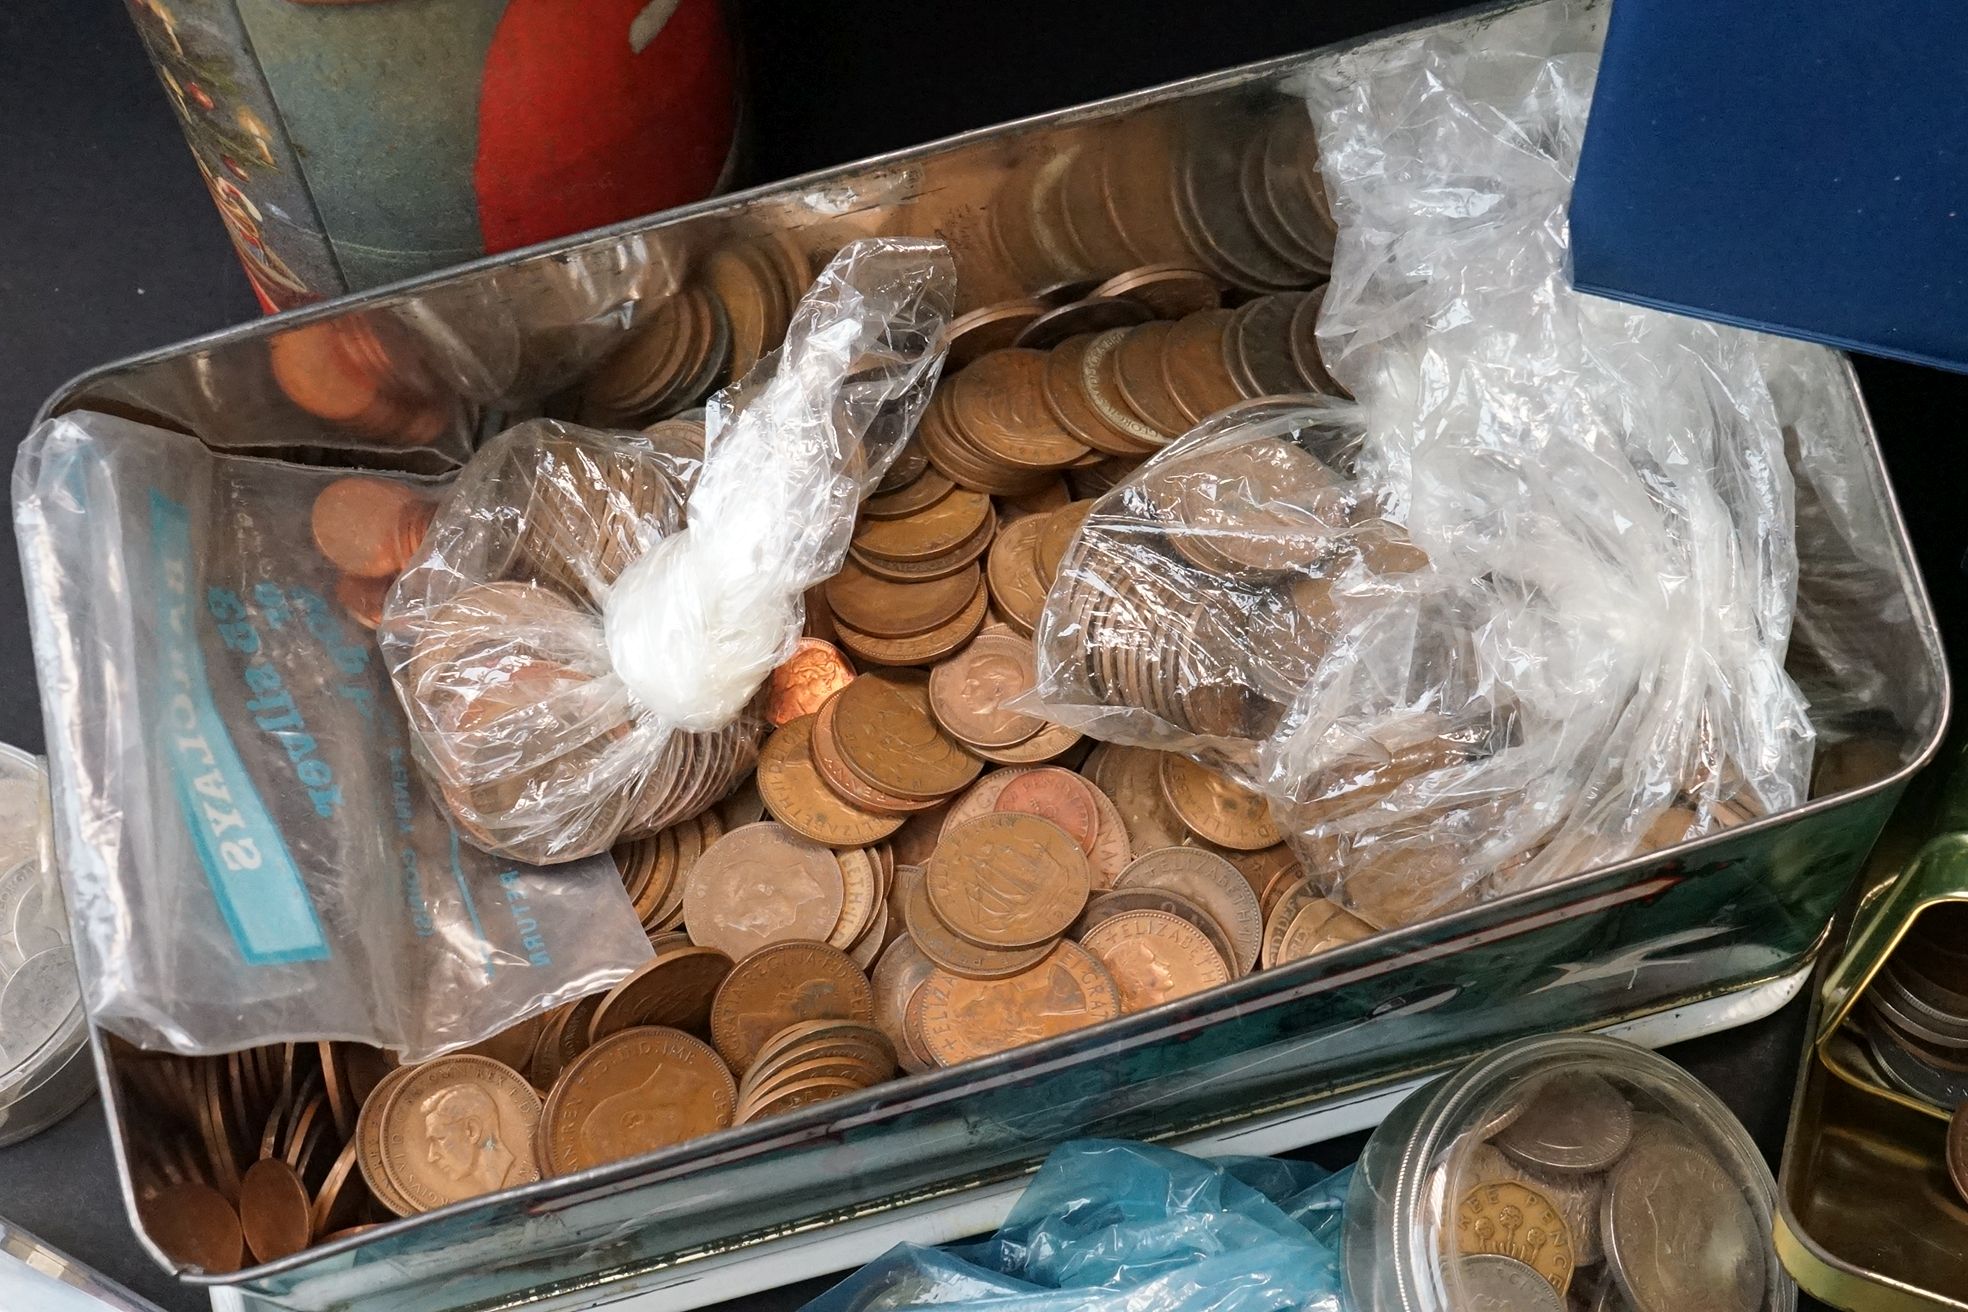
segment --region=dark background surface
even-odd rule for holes
[[[258,311],[122,6],[109,0],[18,0],[0,8],[0,441],[11,452],[46,395],[83,368],[250,318]],[[750,150],[740,183],[754,184],[965,130],[1250,60],[1301,50],[1458,6],[1403,0],[1200,5],[1139,0],[934,5],[880,0],[849,6],[755,0],[739,12],[750,68]],[[99,1103],[92,1103],[50,1132],[0,1153],[0,1214],[173,1310],[207,1306],[156,1270],[135,1244],[119,1200]],[[1952,652],[1968,607],[1961,562],[1968,539],[1948,453],[1968,402],[1968,379],[1909,366],[1863,361],[1859,372]],[[1805,1026],[1801,999],[1767,1020],[1670,1050],[1741,1115],[1774,1165]],[[12,534],[0,538],[0,738],[37,751],[43,743]],[[794,1307],[826,1285],[823,1280],[746,1301],[755,1308]],[[1333,1165],[1345,1160],[1356,1139],[1307,1154]]]

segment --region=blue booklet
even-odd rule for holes
[[[1588,292],[1887,356],[1968,372],[1968,0],[1619,0],[1613,13],[1570,211],[1575,285]]]

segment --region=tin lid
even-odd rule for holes
[[[53,1312],[164,1312],[161,1308],[113,1283],[101,1274],[0,1217],[0,1307]]]

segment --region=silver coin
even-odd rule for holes
[[[1564,1312],[1566,1304],[1552,1285],[1527,1264],[1496,1253],[1462,1256],[1455,1264],[1447,1305],[1456,1312]]]
[[[0,778],[0,865],[29,862],[38,855],[42,822],[41,813],[42,782],[38,779],[18,778]]]
[[[0,967],[10,972],[19,968],[30,954],[21,950],[15,939],[15,925],[19,908],[38,884],[38,871],[32,862],[22,862],[0,872]]]
[[[22,1060],[52,1036],[79,1001],[79,988],[74,961],[65,948],[58,948],[32,957],[0,987],[0,1042],[14,1060]]]
[[[1761,1303],[1768,1276],[1764,1235],[1739,1185],[1704,1151],[1650,1133],[1608,1175],[1601,1213],[1601,1233],[1611,1273],[1634,1312],[1753,1312]]]
[[[12,923],[14,943],[24,960],[67,944],[67,927],[62,903],[45,876],[35,879],[14,910]]]
[[[1553,1075],[1540,1084],[1527,1106],[1492,1139],[1498,1148],[1522,1164],[1557,1171],[1602,1171],[1619,1159],[1631,1140],[1632,1109],[1620,1092],[1603,1078],[1578,1071]]]

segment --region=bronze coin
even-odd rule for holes
[[[1070,337],[1086,333],[1098,333],[1148,322],[1154,316],[1148,306],[1136,300],[1112,296],[1078,300],[1052,310],[1026,327],[1015,340],[1018,347],[1039,350],[1055,347]]]
[[[823,705],[813,722],[810,747],[812,760],[822,780],[850,805],[869,812],[886,815],[909,814],[935,808],[940,802],[904,799],[875,788],[864,781],[849,768],[840,754],[836,729],[838,701],[837,695]]]
[[[977,748],[976,753],[985,760],[1002,765],[1033,765],[1057,760],[1081,744],[1082,734],[1066,725],[1052,724],[1026,741],[1005,749]]]
[[[993,512],[970,537],[942,554],[911,561],[897,561],[869,554],[850,545],[849,559],[875,577],[897,583],[915,583],[941,579],[960,572],[982,555],[994,537],[998,526],[998,516]]]
[[[1055,767],[1022,770],[1006,784],[993,809],[998,812],[1030,814],[1049,821],[1071,837],[1091,860],[1096,847],[1101,825],[1101,813],[1093,786],[1073,771]]]
[[[378,1083],[368,1098],[364,1100],[358,1114],[355,1140],[358,1152],[358,1167],[371,1195],[394,1215],[407,1216],[418,1210],[389,1180],[383,1159],[383,1113],[396,1089],[409,1079],[417,1067],[403,1066],[393,1070]]]
[[[921,877],[904,881],[900,888],[905,928],[919,949],[942,969],[973,978],[993,978],[1006,976],[1028,969],[1042,959],[1049,947],[1047,943],[1024,949],[998,949],[977,944],[959,935],[940,919],[930,901],[927,892],[927,871]]]
[[[875,577],[852,559],[826,585],[827,600],[837,622],[875,637],[897,639],[921,635],[949,623],[963,611],[975,592],[980,573],[974,565],[941,579],[918,583],[897,583]]]
[[[1111,1019],[1121,1013],[1120,998],[1112,978],[1094,956],[1075,942],[1055,943],[1033,967],[999,979],[977,979],[937,970],[918,988],[909,1005],[912,1031],[920,1037],[924,1052],[940,1066],[948,1066],[1028,1044]]]
[[[346,1142],[330,1167],[310,1205],[309,1225],[316,1243],[325,1244],[346,1233],[349,1222],[362,1213],[367,1205],[368,1193],[361,1187],[358,1167],[359,1147],[354,1139]]]
[[[568,1003],[553,1012],[536,1048],[530,1068],[525,1072],[534,1088],[544,1091],[550,1088],[568,1063],[588,1046],[590,1022],[605,994],[597,992]]]
[[[1192,313],[1219,308],[1223,286],[1213,277],[1200,270],[1173,263],[1164,263],[1131,270],[1109,279],[1095,291],[1094,297],[1120,297],[1137,301],[1148,307],[1157,319],[1175,320]]]
[[[1265,244],[1250,218],[1241,187],[1239,142],[1250,139],[1247,124],[1224,121],[1195,125],[1182,146],[1177,189],[1177,216],[1192,244],[1212,270],[1234,286],[1255,292],[1286,291],[1313,280],[1308,272],[1288,262]]]
[[[959,488],[920,511],[899,518],[862,520],[853,536],[853,545],[865,553],[896,560],[920,560],[948,552],[974,535],[992,512],[989,495]]]
[[[389,575],[372,578],[344,574],[337,577],[334,589],[335,598],[358,624],[373,632],[380,626],[385,601],[395,578]]]
[[[717,949],[736,962],[771,945],[801,940],[823,941],[838,921],[845,891],[838,863],[831,850],[777,823],[766,822],[730,832],[711,846],[692,870],[685,896],[685,922],[694,943]]]
[[[1172,186],[1175,169],[1171,116],[1146,110],[1115,121],[1099,153],[1105,204],[1116,229],[1123,235],[1125,247],[1146,262],[1166,262],[1193,267],[1199,262],[1177,219]]]
[[[976,635],[986,620],[989,602],[988,588],[980,577],[976,591],[965,609],[950,623],[924,634],[902,639],[882,639],[848,628],[841,628],[836,636],[857,657],[872,665],[895,666],[919,666],[939,661],[960,649]]]
[[[1180,893],[1204,908],[1227,934],[1235,951],[1228,963],[1239,976],[1257,966],[1264,938],[1264,917],[1258,897],[1232,863],[1207,851],[1191,847],[1171,847],[1145,853],[1135,859],[1115,882],[1115,888],[1153,887]]]
[[[1185,434],[1191,426],[1168,384],[1163,365],[1163,352],[1175,325],[1159,320],[1131,330],[1115,349],[1114,360],[1116,383],[1122,400],[1135,415],[1167,439]]]
[[[840,919],[825,941],[853,956],[851,949],[871,924],[882,896],[881,881],[872,859],[865,849],[852,849],[836,854],[847,890]]]
[[[789,1025],[805,1020],[840,1019],[873,1025],[875,997],[866,975],[844,952],[820,942],[787,942],[768,947],[739,962],[716,991],[711,1017],[711,1034],[718,1051],[734,1071],[743,1072],[766,1042]]]
[[[1160,782],[1161,763],[1165,754],[1148,749],[1114,744],[1102,744],[1088,762],[1087,773],[1096,785],[1112,799],[1121,816],[1133,848],[1139,852],[1178,845],[1186,835],[1186,827],[1170,807]]]
[[[395,1191],[421,1211],[537,1180],[541,1174],[533,1152],[533,1136],[540,1117],[540,1098],[524,1078],[502,1064],[483,1057],[451,1055],[410,1068],[408,1077],[395,1088],[381,1115],[382,1167]]]
[[[1230,373],[1224,359],[1225,337],[1234,312],[1230,310],[1213,310],[1191,315],[1177,322],[1163,343],[1161,359],[1167,391],[1192,426],[1245,400],[1244,393]]]
[[[946,372],[954,372],[989,352],[1011,347],[1021,332],[1050,308],[1044,301],[1022,300],[982,307],[952,319],[944,330],[947,344]]]
[[[875,494],[895,492],[917,482],[929,468],[927,456],[918,442],[906,437],[899,447],[893,447],[894,454],[872,490]]]
[[[1327,366],[1317,338],[1316,327],[1328,289],[1322,284],[1305,295],[1294,312],[1287,331],[1288,351],[1292,365],[1306,389],[1332,396],[1350,397],[1350,393],[1333,378]]]
[[[1235,950],[1227,933],[1203,907],[1181,894],[1162,888],[1141,887],[1097,893],[1089,899],[1085,913],[1073,928],[1073,937],[1082,938],[1100,924],[1115,916],[1145,910],[1163,912],[1174,915],[1193,925],[1205,935],[1226,963],[1236,960]]]
[[[1304,302],[1303,292],[1259,297],[1234,311],[1225,333],[1225,360],[1233,377],[1251,398],[1294,393],[1302,389],[1305,381],[1294,363],[1290,330],[1294,315]]]
[[[729,323],[731,338],[729,370],[733,380],[743,378],[766,351],[776,345],[774,293],[777,289],[770,269],[759,267],[760,256],[745,245],[723,247],[713,251],[705,260],[704,281],[723,307]]]
[[[1304,113],[1290,112],[1274,117],[1260,147],[1263,197],[1296,244],[1293,254],[1300,264],[1316,270],[1330,269],[1334,250],[1335,231],[1317,154],[1316,137]]]
[[[1290,883],[1267,910],[1264,938],[1260,956],[1261,964],[1268,969],[1289,960],[1282,954],[1287,936],[1295,934],[1300,943],[1310,942],[1331,919],[1344,911],[1339,905],[1325,897],[1319,882],[1310,876],[1303,876]]]
[[[1035,566],[1040,583],[1049,590],[1055,581],[1068,549],[1095,504],[1091,499],[1072,502],[1048,513],[1038,530],[1034,545]]]
[[[242,1178],[238,1221],[247,1247],[257,1262],[271,1262],[306,1249],[312,1234],[310,1197],[299,1175],[289,1164],[278,1159],[262,1159],[249,1168]]]
[[[1088,395],[1084,375],[1085,360],[1093,344],[1101,339],[1100,335],[1090,334],[1068,339],[1047,353],[1047,365],[1043,380],[1044,401],[1054,418],[1079,441],[1092,450],[1114,456],[1136,456],[1156,448],[1107,422]]]
[[[820,776],[812,758],[811,743],[815,717],[801,717],[777,729],[760,750],[756,777],[761,798],[775,821],[806,839],[831,846],[854,847],[877,841],[894,832],[902,824],[902,816],[877,814],[863,810],[842,799]]]
[[[1257,850],[1275,845],[1281,839],[1267,799],[1216,771],[1210,770],[1176,753],[1167,753],[1161,763],[1163,791],[1173,811],[1189,829],[1216,845],[1237,850]]]
[[[873,969],[871,980],[876,1000],[876,1025],[891,1042],[902,1067],[912,1074],[926,1069],[933,1063],[926,1056],[917,1052],[909,1037],[906,1021],[908,1007],[916,991],[936,968],[935,963],[917,947],[913,938],[905,931],[883,950]]]
[[[1034,684],[1033,655],[1030,643],[1009,634],[982,634],[952,658],[935,666],[930,672],[929,695],[932,712],[941,726],[966,744],[987,747],[1008,747],[1030,738],[1045,728],[1045,720],[1004,708],[1004,702],[1030,691]]]
[[[1169,913],[1146,910],[1115,915],[1086,931],[1079,943],[1105,966],[1116,984],[1123,1012],[1141,1011],[1228,982],[1233,972],[1204,933],[1188,921]]]
[[[934,468],[925,468],[923,472],[907,483],[865,499],[861,506],[862,515],[875,519],[891,519],[902,518],[930,508],[955,489],[955,484]],[[914,443],[910,449],[917,449]]]
[[[1128,336],[1128,330],[1118,329],[1095,338],[1088,346],[1080,366],[1080,387],[1090,405],[1106,425],[1122,433],[1135,444],[1135,454],[1144,454],[1159,449],[1170,441],[1169,436],[1145,422],[1127,403],[1119,387],[1117,352]]]
[[[1014,628],[1027,638],[1032,634],[1046,603],[1047,585],[1040,576],[1036,547],[1045,522],[1040,516],[1029,516],[1012,522],[999,533],[986,561],[986,578],[994,602]]]
[[[542,1164],[550,1175],[564,1175],[655,1151],[731,1125],[737,1090],[730,1072],[710,1046],[680,1031],[661,1027],[636,1027],[607,1036],[571,1063],[549,1096],[541,1117]]]
[[[1049,470],[1063,467],[1086,455],[1088,448],[1074,438],[1045,405],[1043,386],[1047,359],[1042,351],[1010,348],[984,356],[950,382],[947,389],[948,418],[990,458],[1019,470]]]
[[[960,424],[946,389],[934,394],[920,421],[918,433],[936,468],[964,489],[994,495],[1013,495],[1036,490],[1049,482],[1057,467],[1021,468],[985,450]]]
[[[833,644],[814,638],[800,638],[793,653],[777,666],[768,680],[766,692],[766,718],[775,728],[794,719],[817,712],[822,704],[855,676],[853,667]]]
[[[428,524],[432,512],[426,496],[404,483],[373,476],[348,476],[329,483],[315,497],[310,517],[315,545],[328,560],[347,575],[372,578],[393,576],[403,569],[423,536],[411,526]]]
[[[1029,948],[1053,939],[1069,928],[1085,906],[1091,879],[1084,852],[1072,837],[1048,821],[1021,813],[996,812],[964,823],[947,832],[927,866],[924,888],[937,918],[957,934],[979,945],[999,949]]]
[[[938,725],[930,711],[927,675],[909,669],[872,672],[853,681],[839,696],[838,736],[842,754],[850,769],[876,788],[907,798],[923,800],[942,798],[973,781],[981,769],[981,761],[967,753]]]
[[[707,1029],[712,997],[733,964],[731,957],[715,948],[686,945],[663,951],[620,982],[605,995],[589,1021],[587,1035],[591,1044],[627,1029],[654,1026],[701,1032]]]
[[[225,1196],[203,1183],[189,1182],[165,1187],[139,1204],[139,1216],[146,1234],[172,1261],[208,1274],[228,1274],[240,1269],[244,1255],[244,1241],[240,1220]]]

